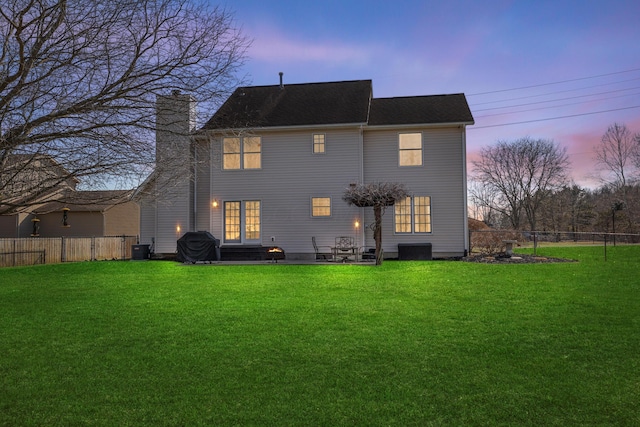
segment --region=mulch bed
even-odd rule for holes
[[[519,264],[542,263],[576,262],[576,260],[549,257],[537,256],[526,254],[515,254],[509,257],[503,253],[495,255],[474,255],[461,258],[461,261],[497,264]]]

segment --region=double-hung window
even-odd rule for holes
[[[316,154],[324,154],[325,152],[325,135],[323,134],[313,134],[313,153]]]
[[[399,133],[399,142],[398,146],[399,150],[399,166],[421,166],[423,163],[423,149],[422,134],[418,132],[419,133]]]
[[[313,197],[311,200],[311,211],[312,217],[327,217],[331,216],[331,197]]]
[[[227,137],[223,138],[223,169],[227,170],[242,169],[261,169],[261,138],[256,136],[247,136],[245,137]]]
[[[228,243],[257,242],[261,240],[261,220],[260,201],[251,200],[245,201],[228,201],[224,202],[224,241]]]
[[[429,196],[412,196],[400,201],[396,202],[394,206],[395,222],[395,233],[431,233],[431,201]]]

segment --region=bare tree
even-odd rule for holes
[[[543,203],[541,210],[541,214],[538,222],[544,230],[556,232],[566,231],[577,232],[586,231],[594,218],[595,218],[594,207],[590,200],[590,194],[588,189],[583,188],[573,182],[559,190],[553,192]]]
[[[393,205],[397,202],[405,199],[410,196],[404,185],[399,183],[372,183],[368,184],[353,185],[347,188],[343,195],[343,200],[351,205],[362,207],[373,207],[374,211],[374,222],[372,228],[376,245],[376,265],[382,264],[383,255],[382,250],[382,217],[386,208]]]
[[[609,126],[596,149],[596,160],[600,168],[605,175],[602,179],[606,184],[611,186],[615,189],[623,189],[633,180],[638,177],[639,167],[638,161],[639,154],[640,135],[633,135],[624,124],[615,123]]]
[[[634,137],[634,144],[633,159],[634,165],[637,171],[640,171],[640,133],[636,133]]]
[[[157,96],[182,91],[195,95],[206,104],[216,105],[239,83],[235,75],[243,63],[249,42],[234,25],[233,16],[226,10],[190,0],[4,0],[0,13],[0,213],[9,213],[39,200],[44,193],[55,199],[55,189],[63,182],[78,177],[87,188],[133,187],[153,169],[155,102]],[[49,159],[65,172],[50,179],[29,179],[44,159]]]
[[[559,148],[552,140],[536,139],[526,137],[511,142],[499,141],[493,146],[482,149],[480,159],[473,162],[474,170],[473,179],[485,186],[490,197],[485,197],[483,201],[510,219],[511,226],[515,229],[521,229],[526,218],[530,228],[535,231],[538,211],[543,201],[553,190],[559,188],[566,180],[569,163],[566,150]],[[477,196],[482,197],[480,191]]]
[[[474,180],[469,180],[468,184],[469,212],[469,216],[480,221],[489,226],[495,226],[499,221],[498,214],[495,210],[496,201],[495,200],[497,196],[490,188]]]

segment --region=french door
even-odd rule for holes
[[[224,243],[260,243],[261,239],[261,220],[260,201],[252,200],[244,201],[224,201]]]

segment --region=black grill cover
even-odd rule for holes
[[[177,242],[177,261],[182,262],[190,262],[194,263],[198,261],[216,261],[220,260],[220,241],[207,231],[199,231],[197,232],[186,232]]]

